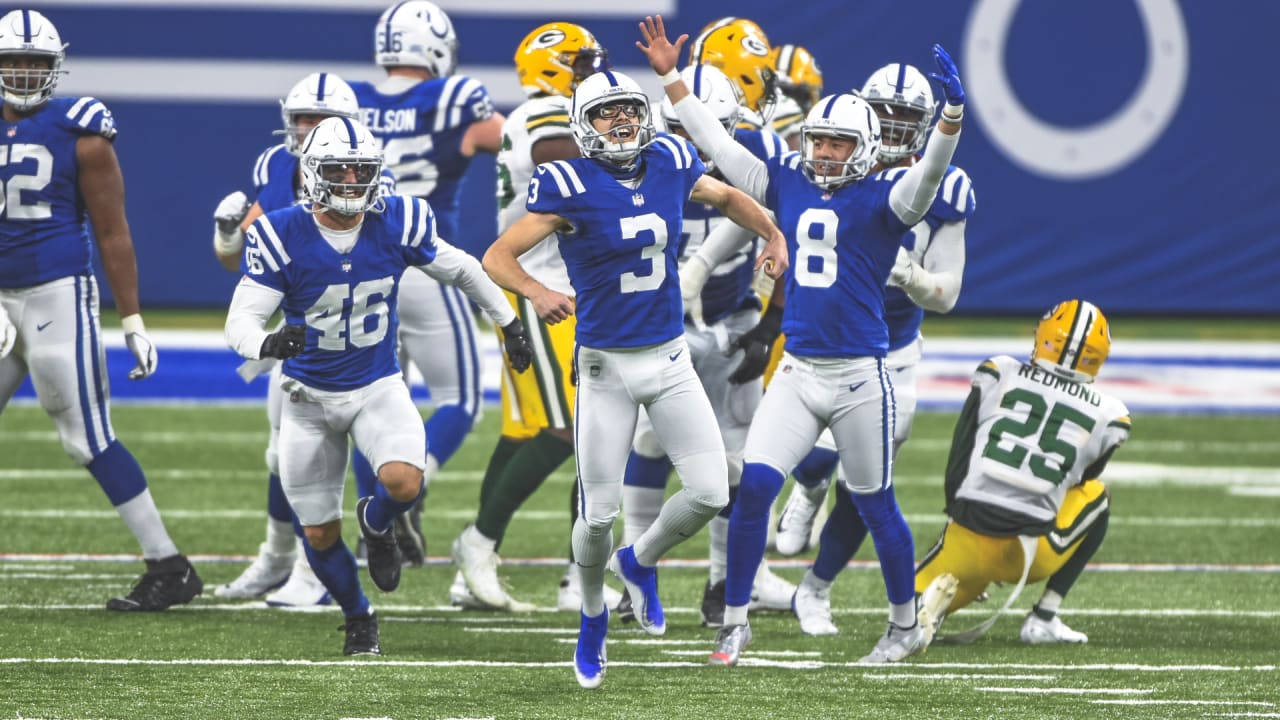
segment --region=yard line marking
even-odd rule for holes
[[[1231,487],[1228,491],[1229,494],[1237,496],[1254,497],[1280,497],[1280,487]]]
[[[227,479],[241,480],[266,479],[266,468],[255,470],[177,468],[147,468],[146,473],[149,480],[184,480]],[[88,475],[87,471],[82,468],[22,468],[0,470],[0,480],[82,480]],[[442,471],[433,476],[432,482],[470,482],[482,480],[484,473],[481,471]]]
[[[1010,675],[990,673],[901,673],[893,674],[863,673],[862,678],[873,680],[987,680],[993,679],[1010,681],[1017,680],[1040,682],[1051,682],[1057,680],[1059,676],[1046,674],[1016,674]]]
[[[1049,688],[1027,687],[1023,688],[1015,687],[978,687],[973,689],[983,692],[1023,694],[1051,694],[1084,695],[1093,694],[1112,695],[1149,694],[1155,691],[1151,689],[1114,688]]]
[[[766,650],[754,650],[749,654],[753,657],[761,657],[765,658],[782,657],[819,658],[823,654],[819,651]],[[683,656],[707,656],[711,643],[705,641],[701,644],[708,645],[708,650],[660,650],[663,655]]]
[[[1196,705],[1200,706],[1233,705],[1261,706],[1268,707],[1274,706],[1274,703],[1261,701],[1206,700],[1182,700],[1172,699],[1168,700],[1152,699],[1139,699],[1123,700],[1100,699],[1090,701],[1095,704],[1136,705]]]
[[[711,646],[711,640],[650,639],[646,638],[629,639],[625,638],[610,638],[607,643],[611,646],[615,645],[652,646]],[[561,644],[576,644],[577,638],[555,638],[554,642]]]
[[[511,628],[489,627],[463,627],[464,632],[487,633],[514,634],[549,634],[562,635],[571,634],[575,635],[579,632],[578,628],[569,627],[563,628]]]
[[[49,579],[60,580],[116,580],[138,578],[138,573],[90,574],[69,574],[47,573],[22,573],[0,572],[0,579],[24,579],[45,580]]]

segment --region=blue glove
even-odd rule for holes
[[[934,58],[942,73],[930,73],[929,76],[938,82],[942,88],[948,105],[963,106],[965,102],[965,94],[959,76],[958,69],[949,54],[938,44],[934,44],[933,49]]]

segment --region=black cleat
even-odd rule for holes
[[[390,528],[380,535],[366,524],[365,513],[372,497],[364,497],[359,500],[356,507],[356,514],[359,527],[368,547],[368,570],[373,583],[384,592],[394,591],[399,585],[401,574],[402,556],[394,534]]]
[[[710,628],[721,628],[724,623],[725,601],[725,581],[721,580],[713,584],[709,580],[705,586],[700,611],[702,626]]]
[[[360,655],[381,656],[378,624],[376,615],[372,609],[366,615],[346,618],[346,623],[338,628],[345,631],[345,640],[343,654],[347,656]]]
[[[145,560],[147,569],[126,597],[109,599],[106,606],[108,610],[127,612],[161,611],[175,604],[186,604],[202,592],[203,584],[194,568],[183,554],[157,560]]]
[[[623,624],[628,624],[636,621],[634,609],[628,590],[624,586],[620,600],[616,608],[616,612],[619,619]]]
[[[421,523],[422,513],[423,497],[420,497],[416,503],[407,511],[396,517],[393,522],[393,530],[403,558],[403,564],[411,566],[420,567],[426,564],[426,542]]]

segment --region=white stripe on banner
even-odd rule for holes
[[[215,103],[277,103],[299,79],[320,70],[337,74],[345,80],[377,82],[386,77],[382,69],[372,63],[327,63],[315,61],[229,60],[170,58],[134,59],[96,57],[71,57],[63,64],[69,73],[59,80],[58,93],[62,96],[91,95],[102,99],[108,104],[120,101],[144,101],[174,103],[208,102]],[[457,73],[473,78],[485,86],[496,106],[513,108],[526,100],[512,65],[462,66]],[[636,80],[647,94],[659,98],[663,91],[660,82],[647,66],[629,66],[614,68]]]
[[[435,4],[454,16],[481,16],[497,14],[534,17],[568,15],[587,18],[601,18],[612,17],[637,18],[653,14],[676,15],[677,0],[638,0],[626,3],[608,0],[592,3],[583,3],[579,0],[540,0],[533,2],[526,0],[435,0]],[[161,9],[212,9],[295,10],[298,6],[297,0],[97,0],[97,4],[107,7]],[[309,0],[306,5],[309,11],[368,11],[380,13],[392,4],[390,0]],[[85,6],[88,0],[32,0],[24,5],[35,8],[62,6]]]

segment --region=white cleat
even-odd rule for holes
[[[868,655],[860,659],[859,663],[875,663],[880,664],[900,662],[927,649],[930,639],[927,631],[918,621],[910,628],[903,628],[890,622],[886,632]]]
[[[781,555],[792,556],[808,551],[812,544],[812,538],[819,510],[824,509],[827,492],[827,484],[823,483],[814,488],[808,488],[796,482],[777,522],[775,540],[775,548]]]
[[[498,556],[493,549],[493,543],[482,536],[470,525],[452,544],[452,557],[475,604],[470,606],[478,609],[499,610],[514,612],[532,612],[536,606],[512,598],[503,586],[497,575]]]
[[[839,630],[833,623],[830,601],[830,588],[820,589],[802,581],[796,590],[793,607],[803,633],[812,636],[826,636],[839,634]]]
[[[492,609],[482,603],[471,593],[461,572],[457,571],[449,590],[450,602],[452,606],[464,609]]]
[[[300,552],[287,582],[278,589],[264,597],[267,605],[273,607],[306,607],[328,605],[332,603],[332,598],[323,584],[314,573],[304,552]]]
[[[557,611],[579,611],[582,606],[580,575],[575,564],[569,563],[559,585],[557,599]],[[605,584],[603,590],[604,603],[607,608],[616,608],[621,600],[622,593]]]
[[[752,640],[752,634],[749,624],[741,625],[723,625],[717,633],[716,647],[709,659],[707,664],[729,667],[737,665],[741,655],[750,645]]]
[[[959,584],[958,579],[952,573],[943,573],[933,579],[920,597],[917,615],[917,620],[929,636],[929,643],[933,641],[945,618],[950,605],[958,590]]]
[[[284,584],[289,577],[294,563],[295,553],[273,553],[268,551],[265,543],[260,546],[257,556],[252,563],[234,580],[215,588],[214,595],[221,598],[243,599],[258,597]]]
[[[1031,611],[1023,623],[1020,633],[1020,638],[1023,643],[1030,644],[1084,644],[1088,642],[1088,636],[1081,632],[1071,629],[1056,615],[1049,621],[1044,620]]]
[[[762,561],[758,569],[752,589],[751,598],[748,606],[748,610],[788,611],[792,609],[791,601],[798,587],[772,572],[769,568],[766,561]]]

